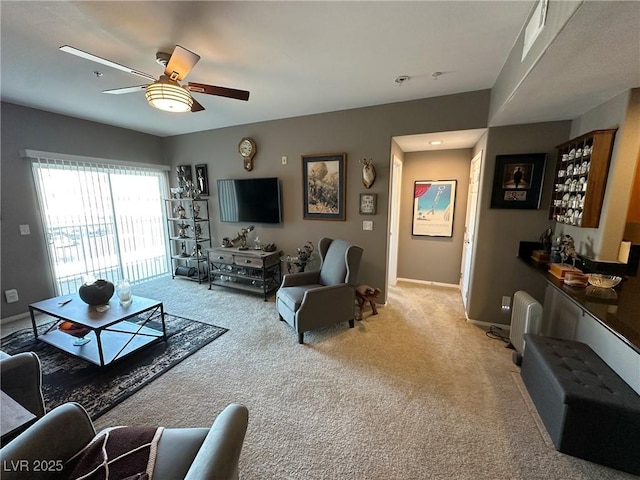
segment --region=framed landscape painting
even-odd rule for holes
[[[412,235],[417,236],[436,236],[451,237],[453,232],[453,218],[455,203],[455,199],[457,180],[423,180],[425,181],[414,181],[414,193]]]
[[[331,154],[302,155],[303,179],[303,219],[331,220],[346,220],[346,153]]]

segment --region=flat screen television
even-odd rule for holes
[[[278,224],[282,222],[280,183],[277,177],[242,179],[218,179],[217,184],[220,213],[220,221],[225,222],[238,222],[270,224]]]

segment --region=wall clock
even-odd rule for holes
[[[257,150],[255,141],[249,137],[245,137],[240,140],[238,147],[238,151],[243,158],[244,170],[251,171],[253,167],[253,158],[255,155]]]

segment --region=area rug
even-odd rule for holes
[[[69,401],[80,403],[94,420],[191,355],[228,331],[228,329],[165,313],[165,322],[168,340],[140,350],[122,360],[104,368],[99,367],[42,342],[36,342],[31,328],[20,330],[1,339],[0,348],[7,353],[12,354],[28,351],[35,352],[41,360],[43,383],[42,389],[47,411]],[[147,326],[161,330],[160,323],[153,319]]]

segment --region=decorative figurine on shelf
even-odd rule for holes
[[[196,257],[199,258],[203,257],[202,249],[200,244],[195,244],[197,245],[194,245],[191,255],[192,257]]]
[[[180,205],[175,206],[173,210],[174,214],[175,214],[181,219],[185,219],[186,217],[186,211],[184,207],[180,204]]]
[[[255,240],[254,241],[254,249],[257,250],[262,250],[262,247],[261,242],[259,236],[256,236]]]
[[[552,244],[553,240],[552,239],[553,231],[551,227],[550,227],[540,236],[539,240],[543,250],[548,253],[552,252],[551,251]]]
[[[198,220],[201,208],[201,207],[199,203],[194,203],[192,206],[193,214],[193,218]]]
[[[188,238],[187,232],[186,232],[190,225],[186,223],[179,223],[181,224],[177,224],[178,230],[178,236],[181,238]]]
[[[189,255],[186,250],[186,246],[185,242],[182,242],[180,248],[180,256],[184,257],[188,257]]]
[[[265,252],[275,252],[277,248],[276,244],[272,243],[267,243],[262,246],[262,250]]]
[[[229,237],[224,237],[222,240],[222,244],[221,246],[225,248],[230,248],[234,246],[233,243]]]
[[[199,239],[202,235],[202,226],[198,223],[196,223],[194,227],[194,235],[196,239]]]
[[[561,251],[562,263],[566,263],[566,262],[570,257],[572,260],[572,264],[575,268],[575,263],[577,259],[577,253],[575,249],[575,245],[574,240],[571,236],[567,234],[562,240],[562,247]]]

